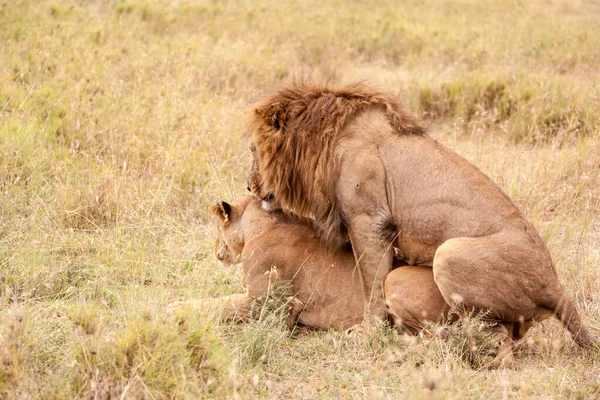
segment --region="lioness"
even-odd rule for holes
[[[393,247],[398,248],[407,264],[433,267],[434,279],[445,301],[452,305],[491,311],[494,320],[514,323],[541,319],[555,314],[573,335],[576,342],[582,346],[592,346],[595,342],[584,327],[574,304],[565,294],[547,248],[534,227],[505,193],[475,166],[427,135],[422,123],[403,108],[395,98],[360,83],[340,88],[303,82],[296,82],[279,88],[252,106],[249,118],[253,162],[248,181],[249,188],[255,196],[269,204],[314,220],[316,230],[324,243],[337,248],[350,240],[358,266],[363,296],[370,306],[371,314],[381,319],[385,319],[384,278],[392,268]]]
[[[215,217],[220,231],[216,246],[216,256],[222,263],[229,265],[241,262],[248,292],[219,299],[194,300],[171,305],[171,309],[181,306],[201,307],[222,306],[222,317],[226,320],[247,320],[252,300],[266,296],[274,283],[284,280],[291,281],[294,301],[288,322],[322,329],[335,328],[346,329],[362,323],[364,306],[360,294],[360,281],[354,269],[355,263],[352,252],[347,249],[330,250],[322,246],[310,227],[288,219],[280,213],[269,213],[261,208],[261,201],[251,196],[245,196],[232,203],[218,202],[211,205],[211,212]],[[433,281],[433,274],[430,267],[401,266],[389,273],[385,281],[385,289],[388,300],[389,311],[395,323],[408,333],[415,334],[421,330],[426,322],[438,322],[447,315],[449,308]]]

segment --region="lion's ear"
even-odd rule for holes
[[[230,222],[231,210],[231,205],[224,201],[219,202],[214,202],[210,207],[210,212],[215,216],[220,219],[223,224],[227,224]]]
[[[286,113],[285,109],[281,103],[275,102],[268,107],[263,113],[260,113],[267,124],[277,131],[281,130],[285,127],[286,117]]]

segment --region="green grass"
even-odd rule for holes
[[[488,1],[324,2],[259,1],[243,2],[140,0],[0,1],[0,398],[135,398],[264,397],[277,398],[370,397],[379,398],[598,397],[599,352],[578,350],[555,320],[536,325],[522,343],[515,369],[491,369],[473,352],[469,326],[452,329],[450,339],[407,340],[385,329],[370,339],[334,331],[285,330],[274,318],[260,318],[245,326],[219,324],[212,315],[166,317],[166,305],[173,300],[239,293],[243,287],[236,270],[220,270],[212,253],[215,233],[206,208],[215,199],[232,199],[243,193],[250,159],[242,115],[252,98],[293,74],[310,72],[347,81],[362,78],[393,92],[431,124],[430,133],[478,165],[507,191],[540,231],[547,242],[564,285],[597,337],[600,330],[600,77],[600,8],[592,2],[557,1],[503,2]]]

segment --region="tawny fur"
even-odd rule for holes
[[[596,342],[586,330],[574,304],[565,294],[545,244],[534,227],[505,193],[476,167],[426,134],[422,124],[391,96],[361,84],[339,87],[302,82],[282,86],[252,106],[249,122],[254,160],[249,179],[249,186],[255,196],[279,205],[286,210],[315,220],[315,229],[323,242],[337,248],[350,240],[360,274],[363,297],[369,304],[371,314],[380,319],[385,319],[384,282],[386,274],[392,269],[393,247],[398,248],[407,264],[433,267],[435,281],[446,302],[454,305],[490,311],[496,320],[514,323],[542,319],[552,314],[560,318],[581,346],[592,346]]]
[[[189,306],[211,310],[220,311],[224,320],[246,321],[252,300],[267,296],[270,287],[277,282],[284,280],[291,282],[294,300],[288,323],[323,329],[336,328],[346,329],[362,323],[364,304],[362,300],[360,282],[354,266],[354,257],[349,249],[329,249],[321,245],[312,229],[280,213],[269,213],[262,209],[259,200],[247,195],[230,204],[228,213],[223,212],[224,201],[210,206],[220,233],[214,252],[220,261],[231,265],[241,261],[247,292],[218,299],[204,299],[178,303],[170,308]],[[429,322],[439,322],[447,315],[449,308],[442,297],[433,280],[433,273],[431,267],[416,267],[403,265],[391,272],[386,278],[385,289],[394,323],[407,333],[416,334]]]
[[[248,122],[256,148],[260,153],[258,169],[262,174],[262,184],[268,182],[275,198],[300,215],[309,215],[316,220],[315,226],[323,243],[333,247],[339,247],[347,241],[344,224],[335,198],[334,181],[337,169],[334,151],[344,133],[342,128],[361,111],[374,107],[379,108],[384,112],[395,132],[402,134],[425,135],[425,126],[393,97],[375,90],[363,83],[356,83],[342,88],[324,84],[320,85],[301,80],[279,89],[253,104],[249,114]],[[279,131],[274,134],[271,122],[280,119]]]
[[[282,280],[291,281],[294,302],[288,323],[323,329],[336,328],[347,329],[362,322],[364,305],[361,300],[361,289],[359,280],[354,269],[354,258],[350,249],[333,250],[322,246],[311,228],[279,212],[269,213],[262,209],[258,199],[246,195],[231,203],[217,202],[210,207],[219,231],[215,252],[218,259],[229,266],[241,262],[247,291],[218,299],[203,299],[177,303],[178,307],[191,306],[220,312],[224,320],[247,321],[251,302],[258,298],[267,296],[269,287]],[[430,323],[437,323],[448,317],[449,307],[435,284],[431,267],[410,266],[397,262],[395,269],[388,274],[385,280],[386,303],[394,325],[409,334],[417,334]],[[502,337],[517,340],[522,338],[532,324],[532,320],[515,323],[501,321],[496,330]]]

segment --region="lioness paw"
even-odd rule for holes
[[[168,305],[166,310],[167,314],[172,314],[180,312],[187,312],[191,311],[200,312],[205,312],[210,311],[218,306],[218,302],[215,302],[215,299],[194,299],[190,300],[184,301],[179,301],[173,302]]]
[[[177,301],[169,304],[168,305],[166,311],[167,314],[171,314],[175,313],[184,308],[185,308],[185,301]]]

